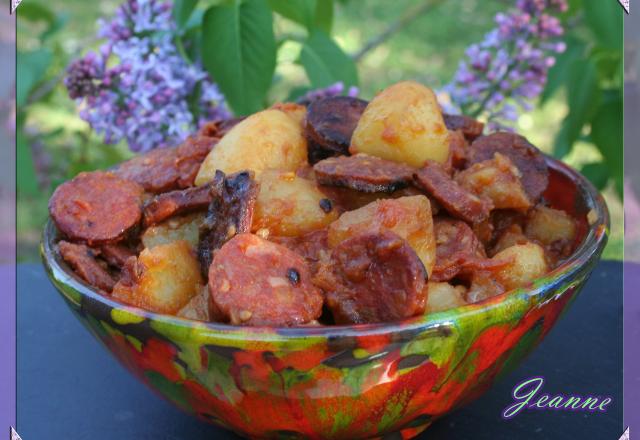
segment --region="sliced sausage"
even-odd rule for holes
[[[240,118],[220,119],[216,120],[207,122],[200,128],[199,133],[200,135],[213,138],[221,138],[236,125],[240,122],[246,118],[244,117],[238,117]]]
[[[455,115],[443,113],[443,117],[446,127],[451,131],[460,130],[467,140],[472,141],[483,134],[484,124],[470,117],[462,115]]]
[[[127,247],[121,244],[108,244],[100,247],[100,254],[103,259],[111,266],[118,269],[122,269],[124,266],[128,258],[136,255],[134,251]]]
[[[112,173],[98,171],[87,173],[81,173],[73,179],[62,184],[57,188],[49,202],[49,212],[58,229],[66,236],[75,241],[81,241],[91,245],[117,242],[139,224],[142,212],[141,208],[143,191],[142,187],[131,181],[118,177]]]
[[[311,271],[314,275],[322,262],[327,260],[330,254],[328,242],[328,233],[327,229],[321,229],[296,237],[281,237],[277,236],[269,237],[269,240],[282,245],[304,257],[306,261],[310,264]]]
[[[98,252],[85,245],[72,243],[65,241],[59,241],[58,247],[61,257],[67,262],[78,276],[92,286],[107,293],[111,292],[116,282],[115,278],[97,261]]]
[[[198,211],[206,210],[211,201],[211,183],[205,185],[179,190],[172,191],[155,196],[146,203],[143,210],[144,223],[146,227],[157,224],[173,216]]]
[[[222,246],[216,253],[209,270],[210,316],[214,319],[237,325],[263,326],[294,326],[308,323],[321,316],[323,299],[320,290],[312,284],[308,265],[304,258],[285,247],[250,234],[239,234]]]
[[[425,287],[427,273],[421,261],[408,243],[390,231],[361,234],[344,241],[334,249],[328,263],[322,267],[313,282],[325,291],[327,304],[337,324],[384,322],[408,318],[425,312],[427,293]]]
[[[522,176],[521,180],[525,190],[533,203],[537,202],[548,186],[548,167],[542,153],[522,136],[513,133],[500,132],[481,137],[472,143],[468,151],[467,164],[468,166],[494,158],[496,152],[508,157],[519,170]]]
[[[317,181],[321,184],[345,187],[359,191],[372,193],[377,192],[385,192],[389,193],[407,187],[411,182],[414,169],[406,165],[363,154],[359,154],[352,156],[341,156],[329,158],[319,162],[313,167]]]
[[[449,156],[447,162],[448,166],[455,169],[463,169],[466,163],[466,155],[469,144],[463,135],[461,131],[457,130],[458,131],[450,131]]]
[[[131,159],[119,165],[114,171],[118,176],[137,182],[147,191],[153,193],[161,193],[177,189],[193,186],[195,178],[201,164],[216,142],[216,138],[205,136],[195,136],[189,138],[180,146],[168,148],[156,149]]]
[[[308,107],[305,126],[305,136],[316,144],[314,148],[326,151],[330,154],[347,154],[353,132],[368,103],[362,99],[344,96],[333,96],[312,102]]]
[[[489,217],[490,212],[493,207],[491,201],[479,197],[461,186],[453,180],[441,164],[434,161],[427,161],[424,167],[414,173],[414,184],[427,192],[451,215],[471,223],[476,223],[481,222]]]
[[[250,232],[252,223],[254,209],[259,187],[253,176],[253,172],[241,172],[226,176],[221,171],[217,171],[213,180],[210,184],[210,202],[207,215],[200,229],[198,249],[198,255],[203,275],[205,278],[209,271],[209,267],[213,259],[213,253],[236,234]]]

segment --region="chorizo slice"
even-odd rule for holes
[[[91,246],[100,244],[117,242],[125,237],[127,233],[136,227],[140,221],[142,213],[142,203],[143,189],[136,183],[119,177],[112,173],[97,171],[86,173],[81,173],[73,179],[62,184],[56,189],[49,202],[49,212],[58,229],[71,240],[84,242]]]
[[[213,319],[237,325],[260,326],[294,326],[309,323],[321,316],[323,300],[320,290],[312,284],[309,267],[303,257],[281,245],[265,240],[255,235],[245,233],[237,235],[222,246],[216,253],[209,270],[210,315]]]
[[[144,225],[148,227],[160,223],[165,220],[176,215],[184,214],[207,209],[211,201],[211,183],[205,185],[179,190],[172,191],[155,196],[146,203],[143,210]]]
[[[423,313],[426,306],[427,293],[425,288],[427,273],[420,259],[406,241],[390,231],[375,233],[367,233],[355,236],[343,242],[333,250],[330,260],[320,270],[314,278],[314,283],[325,291],[327,304],[337,324],[385,322],[407,318]]]
[[[447,128],[451,131],[460,130],[467,140],[472,141],[482,135],[484,129],[484,125],[483,123],[465,115],[455,115],[443,113],[444,122]]]
[[[114,171],[117,175],[138,183],[148,192],[156,194],[192,186],[200,166],[213,147],[217,140],[207,136],[192,136],[179,146],[166,148],[156,149],[135,157],[119,165]]]
[[[328,229],[322,229],[316,231],[310,232],[301,236],[295,237],[274,236],[269,238],[269,240],[284,246],[300,255],[304,257],[309,264],[312,273],[315,274],[319,268],[319,266],[322,262],[327,261],[330,255],[330,251],[328,241]]]
[[[124,266],[128,258],[136,255],[134,251],[127,247],[121,244],[108,244],[100,247],[100,256],[111,266],[118,269],[122,269]]]
[[[430,194],[439,204],[446,211],[453,216],[471,223],[478,223],[487,219],[493,206],[491,201],[477,196],[461,186],[454,180],[450,176],[442,165],[434,161],[427,161],[423,168],[414,173],[414,181],[415,185]]]
[[[449,146],[449,156],[446,165],[454,169],[463,169],[466,163],[466,155],[469,144],[460,130],[450,131],[449,136],[450,141]]]
[[[208,274],[210,265],[213,259],[213,253],[227,241],[237,234],[250,232],[253,218],[253,214],[259,188],[254,178],[253,172],[245,171],[226,176],[219,169],[209,187],[211,199],[207,214],[199,232],[198,255],[204,277]]]
[[[237,117],[239,118],[221,119],[214,120],[206,123],[200,128],[199,133],[200,135],[212,138],[221,138],[236,125],[240,122],[246,118],[244,117]]]
[[[533,203],[537,202],[548,186],[548,167],[542,153],[522,136],[513,133],[499,132],[487,136],[483,136],[475,140],[468,149],[467,166],[494,158],[495,153],[499,153],[509,158],[514,165],[518,168],[522,176],[521,180],[525,190]]]
[[[407,165],[363,154],[357,154],[353,156],[341,156],[329,158],[316,163],[313,167],[317,182],[322,185],[330,185],[350,188],[358,191],[371,193],[380,192],[393,192],[408,187],[411,182],[414,169]]]
[[[92,286],[107,293],[111,292],[116,282],[113,276],[97,261],[98,251],[94,250],[83,244],[76,244],[61,240],[58,244],[58,249],[61,256],[71,267],[78,276]]]
[[[492,261],[487,258],[482,244],[473,231],[465,222],[456,219],[438,218],[434,222],[434,231],[436,239],[436,262],[430,280],[439,282],[448,281],[463,273],[467,273],[479,270],[486,270],[503,266],[502,261]]]
[[[315,143],[317,147],[334,154],[348,154],[351,138],[361,116],[368,103],[362,99],[344,96],[334,96],[314,101],[308,106],[305,127],[305,134],[307,138]]]

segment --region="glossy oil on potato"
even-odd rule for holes
[[[537,244],[529,242],[525,244],[520,244],[509,247],[497,253],[492,259],[495,260],[508,260],[511,262],[494,274],[494,279],[498,281],[506,290],[511,290],[523,286],[546,273],[548,269],[543,248]]]
[[[338,217],[336,209],[323,193],[319,191],[315,183],[297,176],[291,172],[283,172],[270,170],[263,173],[253,219],[252,230],[267,229],[270,235],[287,236],[298,236],[327,226]]]
[[[426,287],[427,291],[427,296],[426,313],[433,313],[447,310],[463,306],[467,303],[464,298],[465,290],[464,286],[454,286],[446,282],[432,282],[428,282]]]
[[[407,81],[390,86],[375,97],[367,106],[354,131],[349,150],[351,154],[364,153],[385,159],[404,163],[416,167],[422,167],[427,159],[443,163],[447,160],[449,152],[449,133],[445,125],[440,108],[433,92],[428,88],[415,82]]]
[[[559,210],[542,206],[539,206],[530,213],[528,221],[525,228],[525,232],[527,236],[546,245],[550,245],[557,241],[564,240],[570,242],[574,239],[576,232],[576,226],[575,222],[566,212]]]
[[[345,240],[356,235],[366,232],[385,230],[390,230],[406,240],[421,260],[430,275],[435,263],[435,251],[436,247],[430,203],[427,197],[422,195],[393,199],[381,199],[356,210],[343,213],[338,220],[330,225],[328,233],[329,246],[333,248]]]
[[[306,140],[303,136],[302,128],[293,117],[282,111],[274,109],[269,109],[252,115],[236,125],[222,138],[205,159],[201,166],[195,181],[195,185],[202,185],[213,179],[216,170],[220,170],[227,174],[247,170],[254,171],[257,178],[264,170],[273,169],[288,171],[294,171],[307,161],[307,151]]]
[[[175,314],[182,308],[196,295],[201,291],[203,283],[200,274],[199,264],[193,253],[189,244],[185,241],[181,240],[170,243],[158,245],[148,249],[144,249],[139,255],[133,277],[125,277],[115,286],[112,294],[113,298],[119,301],[159,313]]]
[[[171,218],[159,224],[148,227],[141,236],[141,240],[145,248],[151,248],[158,245],[171,243],[182,239],[191,245],[192,249],[196,249],[199,241],[199,228],[204,220],[204,213],[197,213],[184,216]]]

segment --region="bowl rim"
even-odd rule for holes
[[[195,328],[218,338],[251,341],[284,341],[302,338],[318,338],[381,336],[409,331],[423,331],[430,328],[436,330],[451,324],[451,311],[455,311],[455,316],[461,318],[477,314],[494,307],[509,307],[524,297],[529,300],[544,300],[544,294],[553,286],[560,284],[578,272],[586,265],[600,255],[607,241],[610,225],[609,212],[603,197],[588,179],[567,165],[543,153],[548,166],[574,182],[578,192],[585,203],[587,211],[594,211],[597,216],[595,221],[588,223],[588,230],[582,242],[570,257],[560,265],[540,278],[547,281],[545,285],[536,286],[538,279],[526,286],[503,293],[479,302],[444,311],[421,315],[403,320],[390,322],[351,325],[305,326],[296,327],[242,326],[220,323],[199,321],[154,312],[120,303],[99,293],[78,277],[69,269],[65,269],[66,265],[54,249],[54,240],[58,233],[50,217],[45,225],[41,242],[41,258],[49,276],[61,295],[69,301],[68,295],[58,285],[64,285],[72,288],[83,297],[108,308],[125,311],[141,321],[146,320],[160,323],[178,334],[187,334]]]

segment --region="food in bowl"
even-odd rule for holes
[[[294,327],[391,322],[475,303],[528,285],[569,258],[587,233],[587,216],[574,216],[553,207],[542,197],[549,183],[549,170],[544,155],[523,137],[506,131],[483,135],[483,124],[466,116],[442,114],[431,89],[414,82],[400,82],[383,91],[370,102],[344,96],[324,98],[304,105],[285,103],[236,121],[213,121],[177,147],[158,149],[134,158],[109,171],[84,172],[58,187],[50,201],[50,214],[60,234],[57,251],[79,278],[113,300],[153,312],[197,320],[248,326]]]

